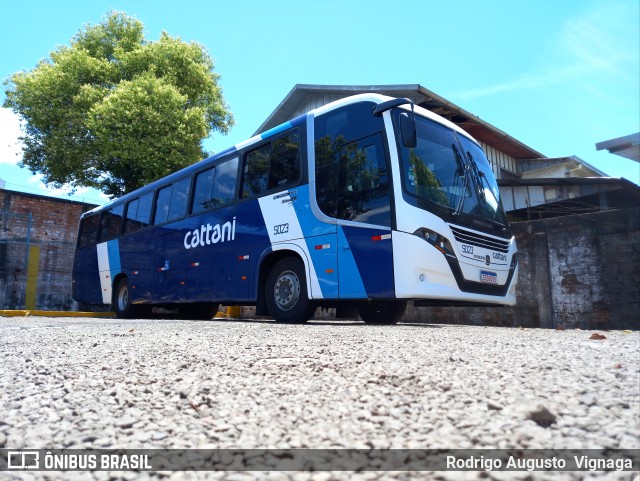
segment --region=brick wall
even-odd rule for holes
[[[600,329],[640,329],[640,217],[638,208],[627,209],[511,224],[519,247],[519,282],[517,288],[517,304],[514,308],[411,308],[405,317],[407,321],[462,323],[532,327]]]
[[[81,213],[94,207],[90,204],[0,189],[0,309],[25,309],[28,246],[38,246],[40,251],[36,295],[36,309],[50,310],[67,309],[72,308],[71,289],[71,271],[78,224]]]

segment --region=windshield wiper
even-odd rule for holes
[[[485,174],[480,172],[470,151],[466,152],[472,168],[475,182],[476,186],[476,190],[478,195],[482,200],[486,202],[486,197],[484,191],[484,183],[481,177]]]
[[[454,183],[454,187],[457,182],[457,178],[461,175],[464,176],[463,179],[462,191],[459,197],[457,206],[451,216],[457,216],[461,213],[464,203],[464,198],[467,191],[468,186],[469,182],[469,165],[463,161],[462,157],[459,152],[455,144],[452,144],[452,148],[455,154],[457,165],[458,163],[458,168],[456,171],[456,183]]]
[[[488,181],[484,172],[479,169],[470,151],[467,151],[467,155],[471,163],[474,172],[474,176],[477,184],[478,196],[486,203],[488,203],[486,199],[486,191],[484,187],[486,186],[493,197],[497,203],[499,202]]]

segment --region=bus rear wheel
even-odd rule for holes
[[[306,323],[315,311],[315,304],[308,297],[304,265],[300,259],[288,257],[277,262],[270,272],[266,282],[265,299],[268,311],[277,322],[286,323]]]
[[[135,307],[131,301],[131,292],[127,278],[121,278],[117,284],[113,296],[113,301],[112,305],[115,313],[118,318],[133,318],[137,313],[136,305]]]
[[[388,325],[395,324],[401,319],[405,312],[407,305],[407,301],[374,301],[369,303],[358,311],[361,318],[365,323],[370,324]]]

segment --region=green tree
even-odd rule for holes
[[[199,160],[207,155],[202,148],[202,140],[214,130],[225,134],[234,123],[218,84],[219,75],[214,72],[214,61],[202,45],[186,42],[163,33],[158,41],[146,41],[143,35],[143,23],[121,12],[111,12],[98,24],[85,27],[73,38],[68,46],[59,47],[31,71],[14,73],[5,83],[6,95],[4,105],[20,115],[25,122],[23,159],[20,164],[35,173],[42,173],[46,183],[58,187],[66,184],[72,187],[95,187],[112,196],[119,196]]]

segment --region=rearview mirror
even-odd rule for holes
[[[415,148],[417,144],[416,128],[415,119],[412,114],[411,116],[407,113],[401,113],[399,117],[400,121],[400,130],[401,138],[403,146],[410,148]]]

